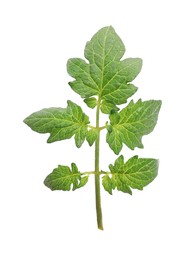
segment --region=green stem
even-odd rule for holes
[[[96,206],[97,222],[98,228],[101,230],[103,230],[102,215],[101,204],[100,187],[100,180],[99,163],[99,155],[100,137],[99,121],[100,107],[100,101],[98,101],[96,112],[96,128],[99,129],[98,134],[98,136],[95,143],[95,188],[96,202]]]
[[[106,128],[106,125],[101,127],[98,127],[98,128],[95,126],[88,125],[89,128],[92,129],[97,129],[101,131],[102,130]]]

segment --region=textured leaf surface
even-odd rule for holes
[[[94,128],[94,129],[89,130],[87,133],[86,139],[91,147],[93,144],[96,140],[98,136],[99,132],[98,130]]]
[[[59,165],[58,168],[55,168],[52,173],[47,176],[44,182],[45,185],[52,190],[60,190],[69,191],[72,187],[72,190],[75,190],[82,187],[86,184],[88,180],[88,176],[85,176],[79,172],[77,166],[73,163],[72,162],[71,169],[67,166],[63,166]]]
[[[71,101],[68,101],[68,105],[66,109],[62,108],[46,108],[32,114],[23,121],[33,130],[39,133],[50,133],[50,137],[48,139],[48,143],[50,143],[61,140],[68,139],[75,135],[75,142],[77,147],[81,146],[85,139],[87,131],[87,126],[89,122],[88,116],[84,114],[80,106],[77,105]]]
[[[108,193],[112,195],[112,190],[115,189],[116,185],[115,187],[115,182],[112,181],[112,177],[111,179],[110,177],[107,173],[104,177],[103,175],[102,182],[102,184],[104,188]]]
[[[141,140],[143,135],[146,135],[152,132],[157,122],[158,116],[159,111],[161,106],[161,101],[157,100],[144,101],[144,103],[140,100],[135,103],[131,101],[128,106],[123,109],[118,113],[110,115],[110,126],[106,129],[108,129],[107,137],[106,139],[111,149],[118,155],[121,150],[124,142],[132,151],[135,147],[144,148]]]
[[[88,63],[82,59],[77,58],[69,59],[67,65],[68,72],[75,80],[69,83],[73,90],[84,98],[88,98],[95,95],[99,96],[100,100],[105,100],[114,104],[117,105],[125,103],[129,97],[135,93],[137,89],[133,84],[130,84],[140,72],[142,65],[142,60],[139,58],[129,58],[124,60],[120,60],[123,56],[125,52],[125,47],[122,41],[113,28],[110,25],[109,27],[105,27],[98,31],[86,45],[85,50],[85,58],[90,62]]]
[[[101,104],[101,108],[100,106],[102,113],[109,114],[112,112],[110,111],[119,111],[119,108],[117,106],[116,107],[114,103],[104,100],[103,100]]]
[[[92,108],[92,109],[96,107],[97,103],[97,102],[96,98],[92,97],[93,98],[88,98],[84,99],[84,101],[87,105],[88,107]]]
[[[109,165],[110,170],[111,172],[106,174],[103,178],[102,184],[103,184],[105,190],[111,194],[113,189],[117,188],[117,190],[127,193],[132,194],[131,188],[136,189],[142,190],[145,186],[152,182],[157,175],[158,169],[158,160],[154,159],[142,158],[138,158],[138,156],[131,157],[125,164],[123,156],[121,156],[115,161],[114,165]]]

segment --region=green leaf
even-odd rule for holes
[[[110,171],[110,173],[108,173],[103,177],[103,181],[102,183],[104,187],[105,190],[111,194],[113,189],[117,188],[117,190],[127,193],[132,194],[131,188],[136,189],[142,190],[143,188],[154,180],[157,175],[158,171],[158,160],[154,159],[146,158],[138,158],[138,156],[131,157],[125,164],[123,156],[121,156],[115,161],[114,165],[109,165]]]
[[[97,103],[97,102],[96,98],[92,97],[93,98],[88,98],[84,99],[84,101],[87,105],[88,107],[92,108],[92,109],[96,107]]]
[[[110,147],[114,152],[115,154],[119,154],[122,148],[123,143],[133,150],[135,147],[144,148],[141,140],[143,135],[146,135],[152,132],[157,122],[158,116],[159,111],[161,106],[161,100],[151,100],[142,102],[140,99],[139,101],[135,103],[131,101],[128,106],[121,110],[116,118],[116,121],[110,117],[110,123],[112,127],[108,129],[107,127],[108,131],[106,140]],[[118,118],[119,115],[119,120]]]
[[[77,165],[74,163],[71,164],[71,170],[73,174],[74,172],[74,174],[79,172],[78,169]]]
[[[102,184],[105,190],[111,195],[112,195],[112,190],[114,186],[114,182],[112,180],[109,176],[108,174],[107,174],[103,176],[102,179]]]
[[[94,129],[89,130],[86,135],[86,139],[91,147],[93,144],[96,140],[98,136],[99,132],[97,129],[93,128]]]
[[[129,83],[140,73],[142,65],[142,60],[139,58],[130,58],[120,61],[125,52],[125,47],[122,41],[115,31],[113,27],[109,26],[110,27],[105,27],[98,31],[86,45],[84,54],[89,63],[88,63],[82,59],[77,58],[69,59],[67,65],[67,71],[75,80],[69,83],[72,89],[82,97],[87,98],[96,95],[102,100],[118,105],[125,103],[129,97],[130,97],[138,90],[134,85]],[[104,103],[102,103],[101,110],[107,113],[107,109],[104,108]]]
[[[77,189],[82,187],[85,186],[85,185],[88,181],[88,176],[85,176],[81,178],[79,184],[78,183],[76,189],[77,187]],[[75,189],[74,188],[74,190],[75,190]]]
[[[100,106],[102,113],[109,114],[112,112],[110,111],[119,111],[119,109],[114,103],[104,100],[103,100],[101,104],[101,108]]]
[[[89,64],[87,64],[84,60],[77,58],[71,58],[73,59],[69,59],[67,63],[67,70],[70,75],[71,76],[76,79],[75,81],[71,82],[69,82],[69,84],[73,90],[77,93],[81,95],[81,97],[86,98],[93,96],[98,94],[98,87],[94,79],[91,77]]]
[[[119,154],[122,149],[123,145],[122,136],[120,136],[119,132],[118,132],[112,128],[112,131],[107,133],[106,140],[106,141],[109,145],[112,150],[113,150],[115,154]]]
[[[84,126],[79,127],[75,133],[75,143],[78,148],[80,148],[82,145],[86,137],[87,132],[87,128],[85,124]]]
[[[68,105],[66,109],[62,108],[46,108],[32,114],[23,121],[33,130],[39,133],[50,133],[50,136],[47,141],[49,143],[66,139],[68,139],[75,135],[75,142],[77,147],[79,148],[85,140],[87,131],[87,125],[89,124],[89,120],[88,116],[83,113],[81,107],[71,101],[68,101]]]
[[[52,190],[59,190],[70,191],[70,190],[72,186],[72,190],[75,190],[82,187],[86,184],[88,180],[88,176],[84,176],[83,174],[79,172],[77,167],[75,163],[72,163],[71,168],[71,169],[67,166],[63,166],[59,165],[58,168],[55,168],[52,173],[48,175],[44,181],[44,184],[49,188]]]
[[[111,124],[112,126],[118,123],[120,118],[119,113],[116,111],[112,111],[110,114],[109,118],[111,122]],[[109,131],[112,131],[112,127],[110,128],[111,130]]]

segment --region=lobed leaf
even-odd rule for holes
[[[105,190],[111,194],[113,189],[117,188],[117,190],[127,193],[132,194],[131,188],[136,189],[142,190],[143,188],[154,180],[157,175],[158,169],[158,160],[154,159],[144,158],[138,158],[138,156],[131,157],[125,164],[123,156],[121,156],[115,161],[114,165],[109,165],[110,171],[110,173],[107,173],[103,178],[102,184],[103,184]]]
[[[70,191],[71,188],[71,186],[73,191],[84,186],[87,182],[88,180],[88,176],[84,176],[83,174],[79,172],[77,167],[75,163],[72,163],[71,168],[71,169],[67,166],[63,166],[59,165],[58,168],[55,168],[52,173],[48,175],[44,181],[44,184],[49,188],[52,190],[57,190]]]
[[[128,106],[123,109],[118,113],[110,115],[110,127],[107,128],[108,132],[107,135],[106,140],[110,147],[114,152],[115,154],[119,154],[122,148],[123,143],[133,150],[135,147],[144,148],[141,140],[143,135],[146,135],[152,132],[157,122],[158,116],[159,111],[161,106],[161,100],[151,100],[142,102],[140,99],[139,101],[135,103],[131,101]]]
[[[113,28],[110,25],[109,27],[105,27],[98,31],[86,45],[84,54],[89,63],[88,63],[82,59],[77,58],[69,59],[67,65],[67,71],[75,80],[69,83],[72,89],[82,97],[85,98],[89,98],[95,95],[99,97],[100,100],[106,101],[114,107],[115,107],[126,102],[128,98],[132,96],[138,89],[132,84],[130,84],[140,72],[142,65],[142,60],[139,58],[129,58],[124,60],[120,60],[123,56],[125,52],[125,47],[122,41]],[[105,108],[105,103],[101,102],[101,111],[104,113],[108,113],[112,110]]]
[[[68,101],[68,105],[66,109],[64,108],[46,108],[32,114],[23,121],[33,130],[39,133],[51,133],[47,141],[49,143],[66,139],[68,139],[75,135],[75,142],[77,147],[79,148],[85,140],[87,132],[87,125],[89,124],[89,120],[88,116],[83,113],[81,107],[71,101]]]
[[[84,60],[77,58],[71,58],[73,59],[69,59],[67,63],[67,69],[69,74],[76,79],[75,81],[71,82],[69,82],[69,84],[73,90],[77,93],[81,95],[81,97],[86,98],[93,96],[98,94],[98,86],[93,78],[91,76],[89,63],[88,65]]]

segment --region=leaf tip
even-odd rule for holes
[[[23,121],[23,123],[27,124],[27,119],[26,117]]]
[[[54,190],[50,184],[49,186],[49,180],[48,182],[49,178],[49,175],[48,175],[43,182],[44,185],[52,191]]]
[[[118,158],[119,160],[124,161],[124,156],[122,155],[121,154]]]
[[[156,169],[156,177],[158,175],[159,163],[159,159],[155,159]]]
[[[161,108],[162,104],[162,100],[157,100],[158,103],[160,108]]]
[[[142,68],[143,62],[143,60],[141,58],[137,58],[140,65]]]
[[[77,143],[79,142],[75,141],[75,144],[77,148],[80,148],[82,145],[82,143]]]
[[[120,149],[118,150],[114,150],[116,149],[113,150],[116,155],[120,155],[119,154],[121,150]]]
[[[51,137],[51,134],[47,140],[47,143],[52,143],[53,141]]]
[[[128,194],[132,196],[133,194],[132,195],[132,190],[131,190],[127,192],[129,193]]]
[[[69,106],[74,103],[70,100],[67,100],[68,107]]]

